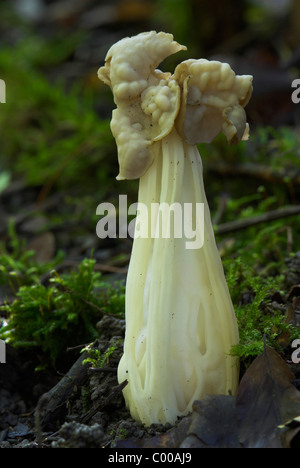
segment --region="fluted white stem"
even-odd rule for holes
[[[124,391],[125,399],[133,417],[145,424],[174,422],[176,418],[191,411],[194,400],[202,398],[206,394],[225,394],[236,391],[238,380],[238,366],[236,360],[230,356],[231,347],[238,342],[238,333],[235,316],[213,230],[208,206],[204,190],[201,159],[197,147],[185,144],[174,129],[171,133],[161,141],[154,143],[154,163],[140,180],[138,201],[147,206],[150,214],[152,203],[184,204],[190,202],[194,208],[197,203],[204,203],[204,246],[197,249],[186,249],[187,237],[176,238],[171,234],[170,238],[151,237],[150,224],[159,220],[138,218],[139,224],[148,223],[150,236],[135,239],[128,273],[126,289],[126,333],[123,356],[119,365],[118,376],[120,382],[127,379],[128,384]]]

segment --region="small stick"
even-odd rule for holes
[[[216,227],[215,230],[217,234],[226,234],[232,232],[234,232],[253,226],[266,222],[268,222],[300,214],[300,205],[292,205],[281,208],[277,210],[273,210],[263,214],[248,218],[234,221],[222,224]]]

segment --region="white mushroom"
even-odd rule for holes
[[[215,240],[203,183],[201,158],[195,143],[211,141],[222,130],[230,142],[238,142],[248,130],[243,107],[249,100],[252,88],[250,76],[236,76],[228,65],[204,60],[189,60],[178,65],[173,76],[156,70],[161,60],[185,47],[174,42],[171,34],[151,32],[122,40],[110,49],[105,67],[100,68],[99,77],[112,88],[117,108],[113,111],[112,130],[117,143],[120,168],[119,178],[140,178],[138,199],[139,205],[136,229],[126,286],[126,331],[123,354],[118,369],[118,381],[129,380],[124,392],[125,400],[133,418],[145,424],[175,422],[177,418],[191,411],[193,402],[207,394],[235,394],[238,384],[239,373],[237,360],[230,355],[230,350],[238,341],[237,324],[220,257]],[[189,216],[182,216],[173,230],[169,216],[167,237],[163,207],[168,206],[172,212],[190,207]],[[204,219],[199,215],[198,206],[204,206]],[[194,221],[187,230],[187,221]],[[199,233],[205,233],[199,243]]]

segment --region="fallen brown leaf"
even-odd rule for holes
[[[200,401],[194,401],[192,414],[181,421],[179,425],[174,427],[169,431],[158,436],[138,440],[130,439],[117,442],[116,447],[162,448],[262,448],[289,448],[300,442],[300,393],[292,383],[295,377],[284,360],[273,349],[266,347],[263,353],[255,359],[242,378],[236,397],[228,395],[207,395]]]
[[[195,401],[193,407],[192,420],[188,430],[187,438],[181,443],[180,448],[242,448],[238,438],[238,432],[237,417],[235,405],[235,397],[227,395],[210,395],[205,397],[200,401]]]
[[[300,414],[300,392],[293,386],[294,375],[289,369],[286,363],[275,351],[268,347],[266,347],[263,353],[255,359],[243,377],[240,384],[236,400],[236,406],[238,415],[239,433],[239,439],[243,446],[249,448],[282,448],[282,444],[281,437],[284,430],[278,426],[283,424],[288,420]]]

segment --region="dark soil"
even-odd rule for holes
[[[20,355],[17,351],[8,346],[6,364],[0,365],[0,436],[0,448],[93,448],[110,447],[116,440],[124,438],[140,438],[146,435],[145,429],[132,420],[125,407],[122,395],[122,385],[118,384],[116,371],[122,348],[121,344],[110,358],[109,363],[102,368],[93,369],[87,364],[83,365],[82,361],[86,358],[86,353],[78,354],[78,358],[65,376],[57,376],[45,373],[37,374],[27,361],[25,356]],[[102,334],[102,339],[93,344],[102,352],[112,344],[121,339],[124,333],[124,321],[105,316],[99,324]],[[161,432],[162,428],[152,428],[147,431],[148,436]]]

